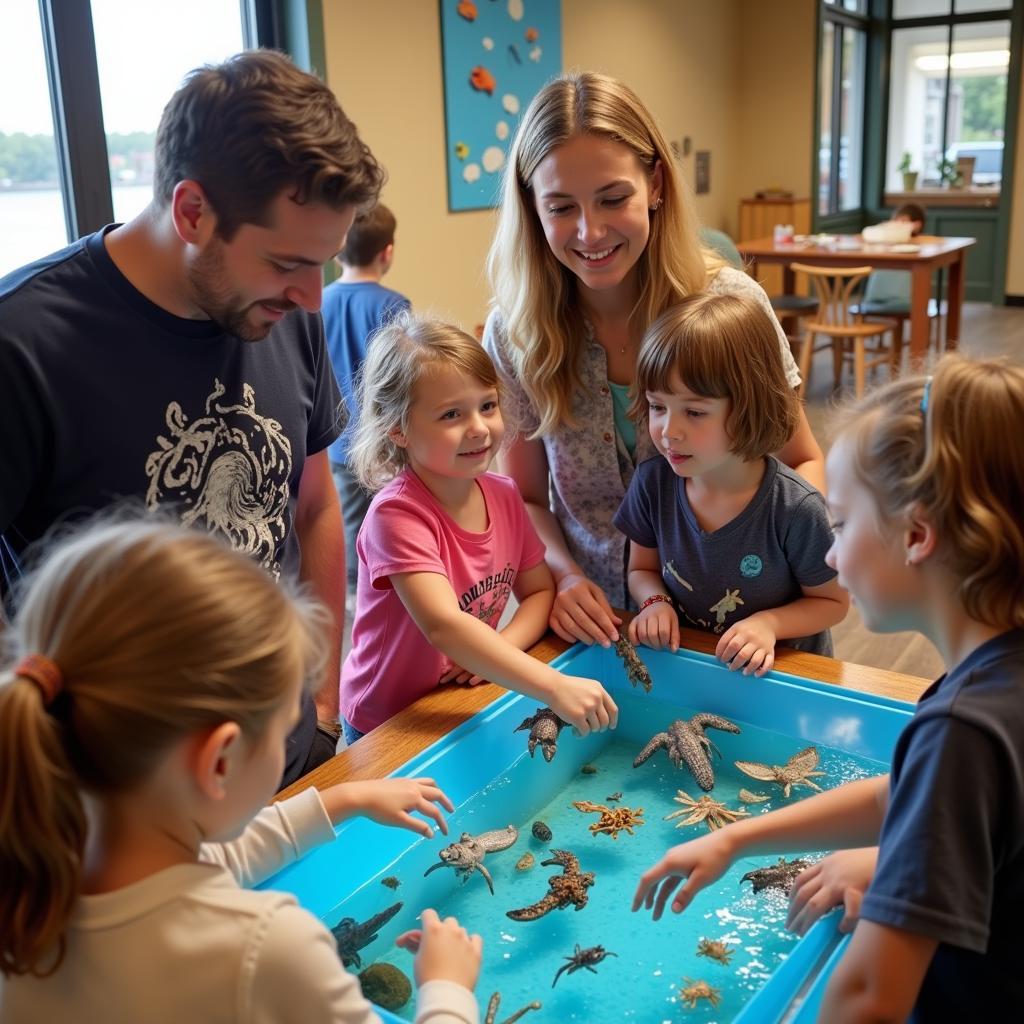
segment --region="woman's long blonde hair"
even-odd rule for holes
[[[502,316],[517,377],[540,415],[536,437],[561,424],[572,424],[572,396],[579,383],[579,358],[585,339],[585,326],[575,302],[576,277],[550,252],[534,203],[531,182],[537,167],[553,149],[580,135],[599,135],[630,147],[650,177],[660,160],[664,179],[661,208],[652,213],[650,238],[637,264],[641,292],[632,314],[643,331],[668,307],[704,287],[725,261],[701,245],[693,198],[680,174],[667,142],[644,103],[624,84],[611,77],[591,72],[566,73],[545,86],[531,102],[516,133],[503,179],[502,198],[496,233],[488,257],[488,272],[496,307]]]
[[[1004,629],[1024,627],[1024,532],[1020,523],[1024,504],[1024,370],[1000,360],[972,360],[950,354],[939,361],[932,377],[901,378],[876,390],[838,416],[836,438],[849,439],[854,472],[860,484],[876,498],[880,526],[899,525],[907,515],[919,509],[938,531],[937,555],[957,581],[957,598],[973,620]]]
[[[0,954],[0,970],[4,975],[53,973],[62,961],[69,917],[80,893],[87,825],[82,793],[98,797],[129,791],[147,778],[177,740],[227,721],[238,722],[245,735],[257,741],[283,697],[300,676],[313,677],[323,662],[325,610],[314,602],[273,581],[257,564],[208,535],[163,522],[97,523],[57,545],[24,588],[15,617],[4,638],[6,668],[0,674]],[[42,655],[56,663],[64,681],[49,707],[37,683],[12,669],[25,654]]]
[[[498,377],[492,361],[479,342],[456,326],[428,316],[402,311],[372,336],[356,385],[358,418],[353,427],[348,464],[354,476],[367,491],[376,491],[401,472],[408,463],[407,451],[393,441],[391,435],[396,428],[407,433],[410,408],[417,382],[435,366],[450,366],[500,393]]]

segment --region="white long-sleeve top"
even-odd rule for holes
[[[35,1024],[60,1020],[86,1024],[366,1024],[381,1021],[361,992],[357,979],[342,967],[331,932],[289,894],[246,889],[335,836],[318,791],[311,789],[262,811],[239,838],[229,843],[203,845],[200,862],[172,867],[116,891],[81,897],[68,930],[66,955],[56,974],[46,978],[15,976],[0,986],[0,1024]],[[454,982],[432,981],[418,989],[417,1024],[478,1024],[479,1014],[474,995]]]

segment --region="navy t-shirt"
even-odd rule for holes
[[[225,333],[215,322],[182,319],[153,304],[130,284],[108,256],[103,239],[108,227],[0,280],[0,530],[17,555],[56,522],[108,507],[124,497],[142,499],[149,510],[174,510],[183,521],[222,535],[274,575],[299,572],[299,550],[292,524],[305,457],[326,448],[343,427],[343,407],[326,352],[320,316],[296,310],[280,320],[265,339],[253,343]]]
[[[641,546],[658,549],[662,579],[678,608],[682,624],[718,635],[758,611],[780,607],[803,597],[801,588],[822,585],[836,576],[823,560],[833,540],[824,501],[819,492],[773,456],[766,457],[764,475],[757,491],[742,513],[717,530],[706,532],[699,525],[686,495],[685,480],[677,476],[665,458],[659,455],[642,463],[635,472],[625,498],[613,520],[616,527]],[[779,644],[823,655],[832,655],[831,633],[827,630],[812,636],[779,640]]]
[[[1012,630],[986,642],[923,693],[913,717],[898,739],[893,758],[889,806],[882,830],[877,871],[860,907],[862,919],[934,938],[940,942],[924,980],[912,1020],[921,1021],[1021,1019],[1024,1014],[1024,971],[1022,967],[1024,912],[1024,630]]]
[[[404,296],[375,282],[335,282],[324,290],[321,310],[329,355],[347,406],[351,411],[356,409],[353,391],[354,379],[364,360],[369,337],[400,311],[410,308],[409,300]],[[328,454],[331,463],[344,464],[347,456],[348,437],[344,434],[331,444]]]

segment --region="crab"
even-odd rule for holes
[[[702,980],[695,981],[687,976],[682,979],[686,984],[679,992],[680,1000],[686,1004],[691,1009],[695,1009],[698,1001],[705,998],[712,1006],[717,1008],[721,1001],[721,990]]]
[[[674,799],[684,807],[663,817],[666,821],[689,813],[688,817],[676,824],[677,828],[699,823],[704,820],[711,831],[750,815],[746,810],[730,810],[725,804],[706,795],[702,796],[699,800],[695,800],[680,789]]]
[[[721,940],[714,940],[703,938],[698,942],[697,956],[703,956],[717,961],[725,965],[728,965],[735,951],[728,946]]]
[[[824,772],[814,770],[819,762],[819,752],[813,745],[793,754],[784,765],[768,765],[756,762],[736,761],[735,766],[743,773],[760,781],[774,782],[783,788],[783,795],[788,798],[792,787],[805,786],[820,792],[822,787],[812,781],[812,777],[824,776]]]
[[[632,809],[627,807],[610,808],[604,805],[593,803],[589,801],[574,801],[573,806],[583,813],[598,813],[602,816],[597,822],[590,825],[589,829],[595,836],[603,832],[610,834],[612,839],[617,840],[619,831],[624,830],[633,835],[633,826],[639,827],[645,823],[642,817],[643,813],[643,808]]]
[[[568,724],[555,713],[550,707],[542,707],[537,709],[533,715],[526,719],[512,731],[529,730],[528,749],[531,757],[533,757],[537,746],[541,746],[543,756],[546,762],[550,762],[557,751],[557,743],[560,732]]]
[[[571,974],[580,969],[585,969],[595,974],[594,965],[599,964],[608,956],[617,956],[617,954],[605,950],[603,946],[598,945],[581,950],[580,944],[576,944],[574,955],[562,958],[569,962],[559,968],[552,983],[552,989],[564,971]]]

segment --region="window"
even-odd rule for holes
[[[902,191],[901,159],[909,153],[910,171],[917,171],[920,186],[933,187],[956,182],[957,166],[964,172],[964,158],[973,170],[972,185],[997,187],[1001,182],[1010,46],[1010,21],[980,17],[977,10],[996,11],[1010,5],[997,0],[956,0],[951,14],[948,0],[940,17],[927,17],[942,5],[933,0],[896,2],[893,13],[914,17],[914,24],[904,27],[896,20],[892,32],[888,137],[885,180],[887,191]]]
[[[0,276],[66,244],[67,237],[41,27],[37,0],[6,0],[0,7],[0,96],[18,97],[18,101],[0,104]]]
[[[863,205],[862,185],[865,84],[867,47],[866,4],[860,0],[848,0],[838,3],[826,1],[822,8],[821,48],[819,58],[819,141],[818,164],[818,214],[824,216],[857,210]]]
[[[150,202],[155,134],[162,108],[188,71],[204,63],[218,62],[256,42],[256,10],[270,11],[267,5],[241,0],[179,0],[173,5],[114,0],[68,3],[59,0],[4,0],[0,5],[0,91],[18,100],[0,105],[0,276],[112,220],[128,220]],[[272,44],[270,29],[262,34]],[[268,23],[273,13],[262,14]]]

